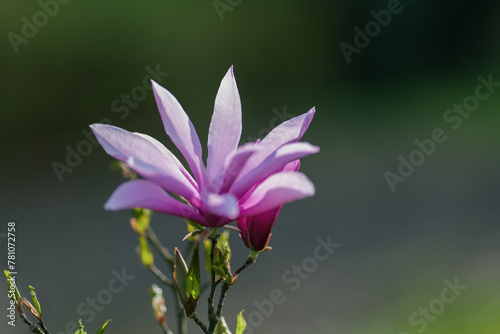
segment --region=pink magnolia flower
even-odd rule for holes
[[[152,87],[166,133],[185,158],[191,170],[192,176],[177,158],[161,143],[148,135],[130,132],[111,125],[94,124],[90,126],[105,151],[113,157],[124,162],[144,179],[125,182],[117,188],[105,204],[107,210],[119,210],[140,207],[167,214],[186,218],[207,227],[219,227],[240,218],[257,215],[278,207],[286,203],[314,195],[314,184],[303,174],[296,171],[285,171],[284,167],[291,162],[319,151],[318,147],[299,141],[307,129],[315,112],[314,107],[308,112],[285,122],[273,129],[262,141],[239,146],[242,126],[241,104],[232,66],[221,82],[215,101],[215,106],[209,130],[207,168],[202,161],[202,147],[195,129],[188,116],[174,96],[168,91],[152,80]]]

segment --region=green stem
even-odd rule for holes
[[[214,332],[207,329],[207,328],[205,324],[197,317],[195,313],[194,313],[189,316],[189,317],[194,320],[197,325],[202,329],[205,334],[211,334]]]
[[[229,282],[224,282],[222,286],[217,309],[216,316],[216,325],[221,316],[224,302],[227,292],[230,288],[231,286],[227,283]],[[244,264],[239,268],[235,271],[234,276],[238,275],[240,273],[246,268],[252,264],[255,263],[255,259],[248,257],[248,258]],[[218,280],[217,283],[218,283],[222,280]],[[213,334],[213,329],[211,328],[212,330],[211,334],[212,332]]]
[[[224,301],[226,294],[230,287],[225,281],[221,289],[221,294],[220,294],[218,306],[217,311],[217,319],[220,319],[222,311]]]
[[[252,264],[256,262],[253,258],[249,257],[248,257],[245,263],[239,268],[235,271],[234,276],[238,275],[240,273],[246,268]]]
[[[38,322],[39,325],[42,330],[45,334],[51,334],[46,327],[42,319],[40,317],[40,320]]]
[[[34,324],[25,316],[20,315],[22,319],[29,327],[31,332],[38,334],[44,334],[44,333],[38,326]]]
[[[217,324],[218,320],[217,316],[215,312],[214,303],[214,297],[217,286],[221,280],[216,281],[216,275],[214,270],[211,266],[211,287],[210,294],[208,298],[208,309],[209,329],[209,333],[213,333]],[[217,242],[217,236],[213,237],[215,238],[210,238],[211,242],[211,247],[210,258],[211,264],[213,267],[214,259],[214,250],[216,246]]]

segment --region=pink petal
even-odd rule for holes
[[[159,186],[149,181],[143,180],[135,180],[124,183],[117,188],[105,204],[105,209],[114,211],[124,209],[143,208],[152,210],[158,212],[181,217],[186,218],[205,225],[207,224],[206,219],[198,214],[196,210],[189,206],[173,198]]]
[[[315,191],[313,183],[303,174],[299,172],[281,172],[270,176],[255,188],[250,196],[245,198],[244,202],[239,201],[240,209],[240,217],[255,215],[277,207],[283,204],[314,195]]]
[[[165,189],[181,196],[189,200],[191,197],[198,197],[198,191],[193,184],[192,179],[187,172],[183,173],[184,168],[173,155],[165,147],[155,140],[148,136],[130,132],[114,126],[103,124],[92,124],[90,126],[99,142],[107,153],[113,157],[126,163],[134,163],[130,167],[144,177],[160,182]]]
[[[228,190],[239,175],[241,171],[245,165],[248,159],[255,153],[256,149],[256,145],[253,143],[248,143],[241,146],[226,159],[224,166],[223,174],[216,178],[213,186],[214,192],[224,193],[228,191]]]
[[[315,107],[308,111],[308,112],[284,122],[276,127],[258,144],[260,150],[250,158],[241,174],[243,175],[260,164],[274,151],[281,146],[285,144],[299,141],[302,137],[309,126],[315,113]]]
[[[293,161],[289,163],[284,167],[283,171],[293,171],[295,172],[299,170],[300,168],[301,163],[300,160],[296,159],[298,160]]]
[[[281,209],[281,206],[277,207],[254,216],[242,218],[237,220],[237,224],[241,231],[241,235],[244,242],[249,248],[251,243],[251,245],[254,250],[263,250],[266,246],[273,226]]]
[[[300,166],[300,160],[297,159],[289,163],[285,166],[281,172],[286,171],[291,171],[295,172],[299,170]],[[248,190],[244,195],[239,198],[239,203],[244,203],[252,196],[253,192],[258,185],[260,185],[260,183],[252,187],[252,189]]]
[[[257,184],[269,176],[277,172],[283,171],[286,165],[294,160],[299,159],[311,154],[319,152],[319,147],[303,142],[299,142],[297,143],[292,143],[281,146],[265,159],[262,163],[239,179],[232,186],[229,191],[238,198],[239,198],[254,185]]]
[[[248,231],[249,221],[249,217],[242,217],[237,220],[237,225],[240,231],[241,231],[240,235],[243,241],[248,248],[250,248],[250,246],[248,242],[249,237],[248,239],[249,234]]]
[[[192,185],[198,190],[198,186],[193,178],[174,154],[170,151],[160,142],[154,138],[148,135],[139,133],[134,133],[148,140],[153,144],[171,161],[176,165],[181,172]]]
[[[184,193],[182,188],[176,183],[176,180],[167,175],[157,168],[132,157],[130,157],[126,162],[127,165],[145,179],[146,179],[158,185],[164,189],[182,197],[186,200],[191,203],[198,203],[200,198],[198,193]]]
[[[231,67],[223,79],[221,83],[216,97],[215,104],[209,131],[208,140],[207,177],[209,182],[214,180],[218,175],[222,169],[227,156],[234,152],[238,146],[241,137],[242,125],[241,103],[233,71],[233,67]]]
[[[305,156],[319,152],[319,147],[306,143],[290,143],[282,146],[275,151],[270,155],[259,165],[235,182],[229,191],[238,198],[239,198],[253,186],[259,183],[270,175],[282,171],[289,162],[305,157]]]
[[[167,134],[186,159],[200,187],[205,184],[205,172],[202,160],[202,150],[200,140],[192,123],[189,118],[175,97],[168,91],[152,80],[152,84],[153,90],[159,111]]]
[[[232,220],[236,219],[239,214],[239,208],[237,204],[237,199],[233,195],[229,194],[222,194],[222,195],[211,193],[204,196],[205,209],[207,213],[215,216],[222,217],[226,217]]]

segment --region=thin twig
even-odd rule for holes
[[[184,308],[182,304],[178,299],[177,295],[177,291],[175,285],[171,279],[170,279],[162,272],[155,266],[153,265],[150,269],[156,277],[170,288],[174,297],[174,300],[178,301],[175,303],[177,318],[177,329],[180,334],[187,334],[187,318],[185,317],[185,313]],[[170,252],[159,240],[151,226],[150,225],[146,231],[146,236],[148,240],[161,256],[168,265],[171,271],[173,272],[174,264],[174,256]]]
[[[194,320],[197,325],[202,329],[205,334],[210,334],[213,333],[209,331],[204,323],[197,317],[195,313],[194,313],[189,316],[189,317]]]
[[[39,325],[42,330],[45,334],[51,334],[46,327],[42,319],[40,317],[40,320],[38,322]]]
[[[35,324],[30,321],[26,316],[22,316],[20,315],[22,319],[29,327],[31,332],[38,334],[44,334],[44,332]]]
[[[161,282],[170,287],[174,287],[175,290],[175,287],[173,281],[167,277],[164,273],[153,264],[148,267],[148,268]]]
[[[174,263],[174,257],[166,247],[162,245],[158,238],[154,232],[151,226],[148,226],[147,230],[146,231],[146,236],[148,240],[153,246],[160,254],[165,261],[173,267]]]
[[[173,334],[173,333],[169,328],[165,320],[164,318],[164,320],[160,322],[160,326],[165,334]]]

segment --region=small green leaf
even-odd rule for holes
[[[106,321],[99,329],[96,334],[103,334],[108,324],[108,323],[112,320],[110,319]]]
[[[199,258],[199,243],[196,243],[195,249],[194,249],[191,261],[186,279],[186,292],[188,297],[191,297],[196,300],[199,299],[201,291],[201,280]]]
[[[149,226],[151,218],[152,212],[151,210],[139,208],[135,208],[134,211],[134,215],[136,219],[137,223],[137,231],[140,235],[144,235],[144,234]]]
[[[229,263],[227,259],[227,254],[224,253],[220,248],[216,246],[214,249],[213,260],[213,265],[212,267],[215,272],[227,282],[227,284],[232,285],[233,277]]]
[[[225,273],[221,268],[214,266],[212,267],[216,274],[219,276],[224,278],[225,277]]]
[[[21,297],[16,284],[15,282],[15,278],[12,278],[10,272],[4,269],[4,273],[7,279],[8,287],[8,294],[11,300],[16,304],[17,304],[17,302]]]
[[[29,284],[29,289],[30,287],[32,297],[33,305],[40,316],[41,318],[42,314],[41,311],[41,307],[37,298],[37,296],[34,290],[36,289],[30,285]]]
[[[238,314],[237,318],[236,333],[237,334],[243,334],[247,326],[247,324],[243,316],[243,311],[245,310],[243,310]]]
[[[217,245],[219,248],[224,249],[224,248],[226,245],[229,249],[229,239],[230,231],[226,229],[221,234],[218,240]]]
[[[229,329],[225,320],[223,316],[221,316],[216,326],[214,334],[232,334]]]
[[[229,240],[229,230],[225,230],[221,235],[218,241],[217,246],[221,249],[224,262],[227,268],[230,269],[231,249],[230,251]]]
[[[208,274],[209,272],[210,274],[212,265],[211,264],[210,254],[211,250],[211,241],[209,240],[203,240],[204,247],[205,251],[205,268]]]
[[[140,234],[139,239],[139,253],[141,261],[148,269],[154,262],[154,257],[152,252],[151,251],[146,238]]]
[[[79,323],[79,327],[77,331],[76,330],[75,334],[88,334],[84,331],[84,327],[80,318]]]
[[[200,224],[187,219],[186,220],[186,221],[188,225],[188,232],[191,232],[195,230],[199,230],[203,231],[205,228]],[[189,229],[192,228],[192,230]]]
[[[183,304],[187,301],[188,297],[186,293],[186,280],[188,272],[188,268],[179,250],[176,247],[174,250],[175,255],[174,264],[174,280],[180,299]]]
[[[188,317],[193,314],[196,309],[197,303],[197,299],[193,298],[193,291],[196,291],[194,287],[194,282],[190,282],[191,285],[189,289],[190,293],[189,297],[187,292],[188,290],[186,286],[188,275],[188,269],[186,264],[181,254],[177,248],[175,248],[174,271],[174,281],[178,294],[180,302],[183,304],[185,313]],[[199,259],[198,261],[198,280],[199,278]],[[195,257],[194,253],[192,257]],[[198,298],[199,296],[199,290],[198,292]]]

